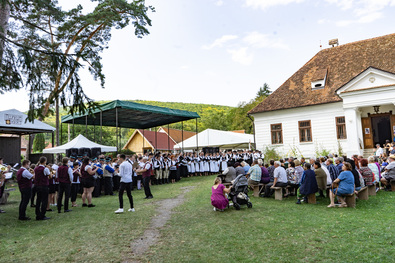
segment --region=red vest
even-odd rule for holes
[[[49,185],[49,181],[48,176],[44,175],[44,171],[45,167],[40,165],[34,169],[35,174],[35,178],[34,182],[35,186],[47,186]]]
[[[86,171],[85,170],[86,165],[82,165],[81,170],[81,178],[88,178],[92,176]]]
[[[68,175],[68,170],[70,168],[66,165],[61,165],[63,166],[59,166],[57,172],[57,176],[59,183],[71,183],[69,173]]]
[[[32,186],[32,180],[30,179],[28,179],[22,176],[22,174],[25,170],[25,168],[20,168],[17,173],[16,175],[19,187],[21,189],[31,188]]]
[[[151,166],[153,165],[150,165],[150,167],[147,171],[143,172],[142,175],[143,178],[148,177],[152,176],[151,175],[151,170],[152,170]],[[146,165],[150,163],[146,162],[144,165],[144,168],[142,169],[146,169]]]

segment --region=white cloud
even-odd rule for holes
[[[370,23],[375,21],[383,17],[383,13],[381,11],[386,8],[390,6],[395,6],[395,0],[334,0],[324,0],[330,4],[334,4],[338,6],[343,10],[352,9],[352,13],[355,18],[347,20],[336,21],[336,25],[341,27],[348,26],[354,24],[359,24]],[[329,20],[324,22],[330,22]]]
[[[215,5],[218,6],[222,6],[224,3],[224,1],[220,0],[219,0],[215,2]]]
[[[180,69],[185,70],[189,69],[190,67],[188,65],[184,65],[180,67]]]
[[[289,47],[285,44],[283,43],[281,39],[270,38],[269,35],[258,33],[260,32],[250,32],[252,33],[248,33],[243,39],[243,43],[244,42],[251,46],[255,48],[269,48],[284,49],[289,50]]]
[[[248,47],[240,47],[242,48],[234,49],[230,49],[226,50],[231,54],[232,60],[239,63],[243,65],[249,65],[251,64],[253,60],[253,56],[252,54],[248,54]]]
[[[236,35],[225,35],[215,40],[212,44],[208,45],[205,45],[201,48],[206,49],[211,49],[215,47],[221,47],[226,43],[230,41],[238,38],[238,36]]]
[[[280,5],[287,5],[293,3],[300,3],[304,1],[305,0],[245,0],[245,3],[247,7],[260,8],[263,10],[269,7]]]

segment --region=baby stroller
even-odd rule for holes
[[[234,181],[232,188],[232,190],[229,195],[229,201],[233,201],[233,205],[236,210],[240,210],[240,206],[243,205],[247,205],[248,208],[252,208],[252,203],[251,203],[247,193],[248,193],[248,184],[247,179],[244,175],[240,174],[241,175],[238,175]]]

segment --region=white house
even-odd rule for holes
[[[249,112],[254,118],[257,149],[263,150],[267,146],[274,146],[281,154],[291,156],[296,151],[304,156],[315,156],[316,151],[324,149],[334,152],[338,152],[340,146],[343,152],[349,156],[355,154],[372,154],[375,144],[384,144],[386,140],[394,140],[395,130],[395,33],[375,38],[355,42],[321,50],[266,99]]]

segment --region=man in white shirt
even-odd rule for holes
[[[376,144],[376,151],[375,156],[381,157],[383,154],[384,153],[383,148],[381,148],[380,144]]]
[[[274,164],[275,169],[273,173],[274,177],[274,179],[273,183],[270,183],[265,186],[265,192],[264,197],[270,197],[274,192],[275,191],[271,188],[274,187],[286,187],[288,183],[288,181],[285,169],[282,167],[280,162],[279,161],[275,161]]]
[[[30,218],[26,216],[26,209],[30,199],[32,191],[32,182],[33,174],[28,170],[30,165],[30,161],[25,159],[22,163],[22,167],[18,170],[17,175],[17,179],[19,187],[19,189],[21,193],[21,200],[19,208],[19,220],[24,220],[22,221],[30,220]]]
[[[130,162],[126,161],[126,156],[122,153],[119,157],[119,176],[121,177],[120,182],[119,196],[119,200],[120,208],[114,212],[117,213],[122,213],[124,212],[123,207],[123,192],[126,190],[130,205],[130,209],[127,210],[130,212],[134,212],[135,210],[133,204],[133,198],[131,194],[132,187],[132,183],[133,169],[132,165]]]

